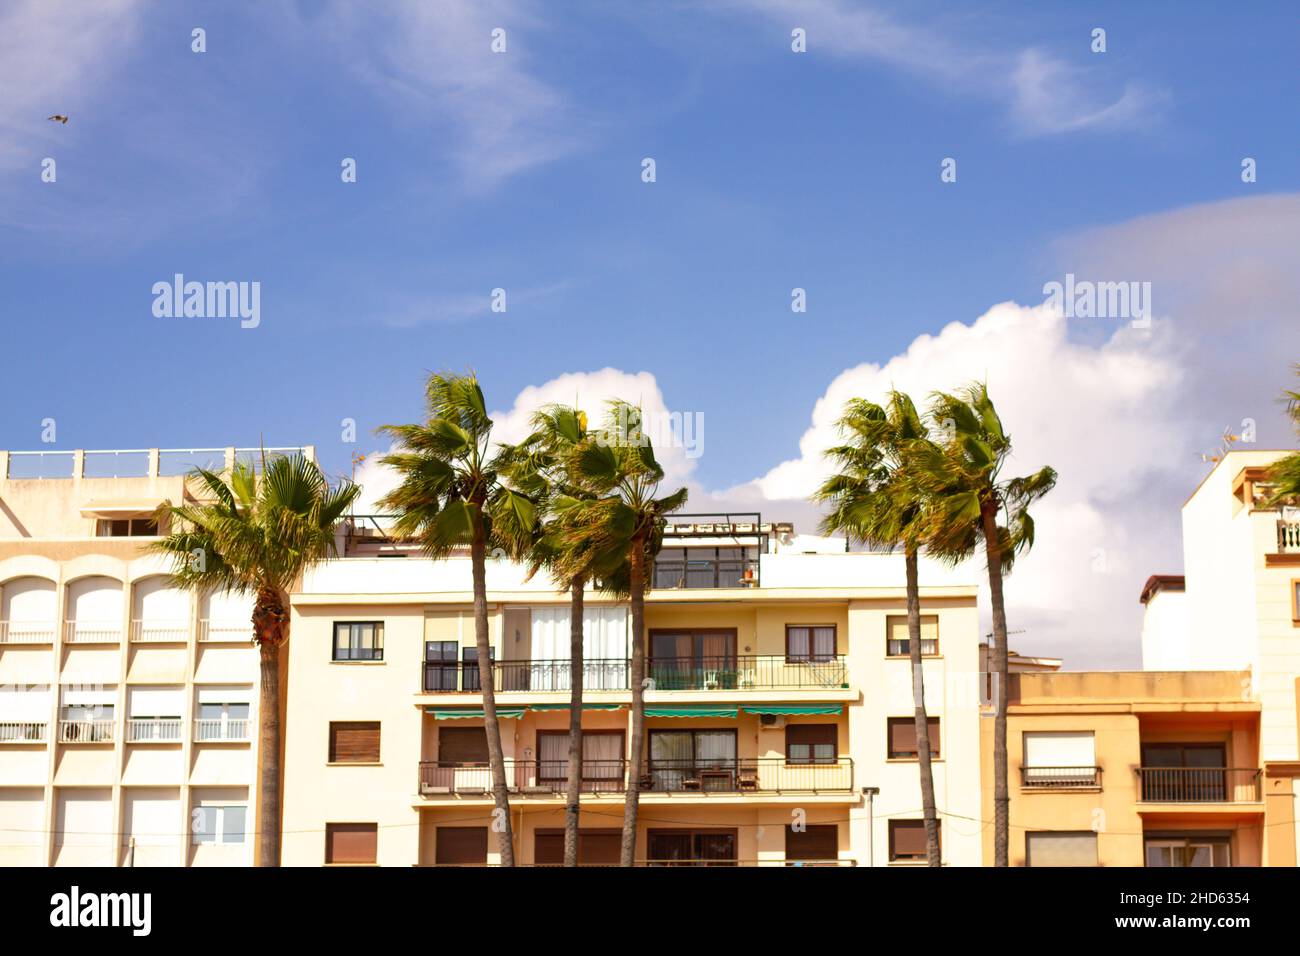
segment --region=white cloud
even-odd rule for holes
[[[325,16],[311,18],[351,70],[373,87],[382,100],[382,107],[403,124],[447,124],[446,135],[439,137],[469,187],[486,189],[517,173],[567,154],[575,145],[574,122],[564,96],[529,68],[535,61],[525,40],[541,24],[527,0],[445,0],[436,4],[409,0],[387,0],[360,6],[336,1]],[[493,28],[506,29],[507,52],[494,54],[489,47]]]
[[[1050,135],[1091,128],[1117,128],[1150,118],[1166,96],[1135,82],[1126,83],[1118,93],[1104,94],[1095,90],[1085,71],[1035,48],[1016,50],[980,49],[958,42],[937,29],[912,25],[868,5],[840,0],[731,0],[730,6],[762,15],[788,29],[796,25],[807,29],[809,52],[826,51],[837,57],[871,59],[912,73],[930,83],[1005,101],[1012,126],[1023,135]]]

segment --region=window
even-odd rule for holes
[[[1228,834],[1207,834],[1203,835],[1169,835],[1148,837],[1145,842],[1145,865],[1149,867],[1227,867],[1231,865],[1230,840]]]
[[[715,866],[736,865],[737,832],[733,830],[677,830],[649,829],[647,835],[647,846],[650,865],[670,866]]]
[[[243,805],[206,805],[194,807],[192,814],[193,845],[210,844],[241,844],[245,842],[247,808]]]
[[[481,691],[481,677],[478,664],[477,647],[467,647],[463,649],[462,656],[463,663],[462,668],[463,673],[461,687],[465,691]],[[495,648],[489,648],[489,660],[495,663]]]
[[[446,827],[438,826],[435,833],[435,861],[437,865],[455,866],[482,865],[487,864],[488,831],[487,827]]]
[[[326,836],[325,861],[328,864],[374,864],[377,858],[377,823],[326,823]]]
[[[456,691],[458,687],[458,678],[459,666],[457,661],[458,643],[453,641],[425,641],[424,691],[429,692]]]
[[[440,765],[483,766],[488,765],[488,753],[485,727],[457,728],[444,728],[438,730],[438,761]]]
[[[206,688],[201,688],[195,736],[196,741],[243,740],[248,738],[249,730],[250,704],[246,702],[211,700],[203,700],[202,697],[212,693]]]
[[[786,764],[832,764],[837,762],[838,754],[837,725],[827,724],[801,724],[787,725],[785,733],[786,755]]]
[[[736,630],[651,631],[649,673],[657,689],[734,689],[737,685]]]
[[[101,519],[97,521],[96,532],[97,537],[125,537],[158,536],[159,532],[157,521],[150,517],[124,519]]]
[[[1099,781],[1096,766],[1094,735],[1091,731],[1073,732],[1032,732],[1023,734],[1023,760],[1022,781],[1025,788],[1072,788],[1097,786]]]
[[[1225,802],[1229,795],[1225,745],[1220,743],[1151,743],[1142,745],[1142,801],[1196,802]]]
[[[737,750],[736,730],[729,729],[714,730],[682,731],[650,730],[649,735],[649,768],[655,791],[705,790],[736,790]]]
[[[785,828],[785,860],[790,861],[832,861],[838,859],[838,826],[834,824],[828,825],[806,825],[797,831],[790,825]]]
[[[620,860],[622,830],[616,829],[580,829],[578,836],[578,863],[583,864],[618,864]],[[540,829],[535,832],[534,861],[535,865],[562,865],[564,857],[564,831],[560,829]]]
[[[625,748],[624,731],[584,731],[582,735],[582,767],[583,783],[590,789],[619,790],[622,784]],[[544,781],[567,781],[569,736],[567,731],[539,731],[537,743],[538,779]]]
[[[1026,865],[1032,867],[1094,867],[1098,865],[1097,833],[1090,831],[1044,831],[1026,833]]]
[[[335,622],[334,661],[383,661],[383,626],[382,622]]]
[[[380,722],[330,722],[329,727],[329,762],[334,763],[378,763],[380,759]]]
[[[889,759],[918,759],[919,755],[917,741],[915,717],[900,717],[887,719],[888,755]],[[927,723],[930,753],[932,758],[938,758],[940,754],[940,718],[929,717]]]
[[[836,625],[786,625],[786,662],[826,662],[834,659],[836,654]]]
[[[910,653],[910,639],[906,616],[888,616],[887,621],[887,657],[908,657]],[[921,630],[921,651],[923,656],[934,656],[938,654],[938,615],[922,615],[920,620]]]
[[[924,820],[890,820],[888,824],[889,852],[889,861],[927,860],[926,834]],[[939,840],[941,849],[941,821],[939,821]]]

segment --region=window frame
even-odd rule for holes
[[[343,663],[382,663],[384,659],[384,620],[366,619],[368,620],[354,620],[334,621],[333,628],[332,661]],[[354,656],[358,649],[354,641],[355,634],[351,629],[361,625],[370,625],[375,629],[369,656]],[[339,632],[342,627],[349,627],[349,640],[347,646],[348,656],[340,656]]]
[[[786,766],[825,766],[839,764],[839,724],[827,722],[787,723],[785,727],[784,742],[784,761]],[[829,759],[817,759],[814,747],[824,746],[826,742],[798,743],[792,744],[790,738],[792,731],[821,731],[824,729],[830,733],[833,752]],[[791,746],[806,746],[810,748],[807,759],[795,759],[791,752]]]
[[[343,822],[326,822],[325,829],[325,836],[324,861],[325,865],[346,865],[357,866],[376,865],[378,856],[378,824],[374,822],[355,821]],[[373,830],[374,834],[374,858],[370,860],[350,860],[338,861],[330,859],[333,848],[331,837],[340,827],[353,828],[363,828],[367,833]]]
[[[940,657],[940,614],[920,614],[923,627],[927,618],[934,618],[935,637],[931,639],[922,638],[921,645],[922,658]],[[910,659],[910,647],[900,653],[892,653],[890,645],[895,642],[891,635],[893,629],[892,622],[901,620],[906,627],[907,615],[886,615],[886,658],[891,659]],[[927,653],[926,646],[928,642],[933,643],[933,649]],[[902,640],[910,642],[910,637]]]
[[[908,829],[919,829],[922,835],[922,845],[925,846],[925,820],[920,818],[897,818],[888,820],[887,837],[888,862],[910,863],[927,861],[927,852],[923,849],[919,855],[915,854],[904,856],[898,855],[896,851],[896,831],[900,826],[904,826]],[[940,860],[942,862],[943,855],[942,840],[942,820],[936,821]]]
[[[915,717],[888,717],[886,728],[886,755],[888,760],[913,761],[919,761],[919,748],[909,754],[901,752],[897,753],[893,750],[893,725],[900,723],[915,726]],[[927,715],[927,725],[933,731],[929,734],[932,761],[942,759],[941,737],[942,717]]]
[[[328,749],[327,756],[329,764],[354,765],[377,765],[381,763],[382,745],[382,722],[377,720],[328,721]],[[336,728],[350,727],[354,729],[367,728],[373,726],[375,734],[375,756],[373,760],[348,759],[341,759],[337,751]]]
[[[566,738],[570,737],[568,730],[538,730],[536,734],[535,751],[538,781],[550,783],[567,781],[567,749],[564,768],[559,776],[543,775],[543,763],[549,765],[560,761],[542,758],[542,739]],[[622,729],[605,729],[591,730],[583,729],[582,734],[583,748],[582,783],[596,783],[610,781],[610,777],[592,777],[587,775],[586,740],[591,736],[619,737],[620,743],[619,750],[621,762],[626,763],[626,732]]]
[[[232,803],[194,805],[192,812],[210,811],[215,813],[215,824],[211,831],[212,839],[200,839],[207,831],[192,829],[191,842],[192,846],[209,845],[220,846],[247,845],[248,804]],[[227,811],[238,809],[244,811],[244,820],[239,833],[240,841],[227,840],[226,817]]]
[[[1040,836],[1048,837],[1073,836],[1091,836],[1093,840],[1094,862],[1087,866],[1096,867],[1101,866],[1100,857],[1100,849],[1097,830],[1026,830],[1024,847],[1025,851],[1025,867],[1033,867],[1031,844],[1031,837]],[[1144,839],[1144,861],[1145,859],[1145,846],[1146,842]]]
[[[836,660],[838,656],[838,625],[834,622],[824,622],[822,623],[786,623],[785,628],[785,660],[787,664],[804,663],[828,663]],[[815,649],[813,630],[828,628],[831,632],[831,652],[819,654]],[[807,631],[808,651],[806,655],[795,655],[790,644],[793,630],[802,630]]]

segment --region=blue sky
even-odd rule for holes
[[[16,2],[0,14],[0,84],[0,305],[6,321],[0,448],[39,448],[42,418],[56,418],[59,448],[315,444],[326,467],[344,473],[353,447],[339,441],[341,418],[355,418],[365,451],[374,425],[416,417],[426,371],[475,367],[493,408],[512,409],[521,391],[569,373],[648,372],[666,407],[705,415],[708,447],[685,477],[718,495],[805,454],[816,402],[846,370],[903,356],[918,337],[975,320],[1000,301],[1040,305],[1043,284],[1082,263],[1104,269],[1096,278],[1161,278],[1164,303],[1200,299],[1196,255],[1179,253],[1191,273],[1157,262],[1117,276],[1104,271],[1111,230],[1196,208],[1213,217],[1263,201],[1285,236],[1293,232],[1291,197],[1300,187],[1300,128],[1295,121],[1297,17],[1291,4],[798,3],[766,0],[697,4],[374,3],[152,4],[115,0],[95,8]],[[1273,401],[1298,350],[1276,347],[1295,315],[1269,299],[1248,310],[1266,332],[1215,369],[1254,388],[1187,429],[1188,448],[1209,447],[1225,425],[1250,412],[1273,442],[1290,441]],[[234,320],[153,317],[151,286],[179,271],[189,279],[261,282],[261,326],[242,330]],[[1185,322],[1177,351],[1185,391],[1209,360],[1195,322]],[[1180,460],[1155,504],[1174,513],[1198,472]],[[1115,329],[1074,326],[1065,337],[1101,350]],[[989,362],[972,349],[961,378],[986,376]],[[1090,486],[1081,496],[1103,510],[1114,489]],[[807,289],[808,313],[790,312],[791,288]],[[939,182],[942,158],[958,160],[957,183]],[[494,287],[507,291],[507,314],[486,309]],[[790,51],[792,28],[807,29],[808,53]],[[1240,161],[1256,158],[1259,182],[1241,182]],[[340,182],[342,158],[357,159],[357,183]],[[491,28],[506,28],[507,52],[489,50]],[[42,158],[57,160],[57,183],[40,181]],[[1106,53],[1090,52],[1092,28],[1106,29]],[[191,52],[192,28],[206,29],[207,53]],[[641,182],[642,158],[656,160],[657,182]]]

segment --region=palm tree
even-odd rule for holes
[[[959,395],[937,392],[932,395],[930,417],[949,437],[937,452],[918,451],[915,474],[931,497],[925,539],[952,562],[975,553],[978,541],[982,541],[986,558],[992,609],[992,650],[995,687],[994,752],[995,866],[1008,866],[1009,808],[1007,741],[1007,698],[1008,652],[1003,577],[1011,571],[1016,555],[1033,547],[1035,526],[1028,507],[1051,491],[1058,477],[1053,468],[1045,467],[1027,477],[1005,478],[1002,473],[1013,447],[985,385],[976,383],[964,388]]]
[[[498,833],[502,866],[514,866],[514,849],[507,783],[496,703],[486,597],[486,558],[489,547],[499,548],[510,557],[519,556],[526,548],[536,521],[534,502],[503,485],[499,471],[506,463],[491,445],[492,420],[488,417],[481,389],[473,372],[463,375],[434,373],[426,385],[427,420],[423,423],[382,426],[377,430],[393,439],[400,448],[380,460],[400,474],[402,483],[378,501],[378,505],[396,512],[395,533],[418,538],[425,553],[437,560],[468,544],[470,550],[477,659],[495,807],[493,828]]]
[[[581,488],[581,476],[570,473],[576,464],[572,453],[587,439],[587,417],[581,410],[557,404],[538,410],[532,418],[533,432],[520,444],[502,449],[511,463],[508,469],[510,482],[538,503],[540,520],[528,553],[529,577],[545,567],[558,585],[570,593],[570,708],[564,848],[564,867],[577,867],[582,775],[582,717],[584,682],[584,592],[591,573],[584,556],[590,553],[590,542],[583,538],[566,535],[567,519],[575,502],[592,496]]]
[[[201,592],[226,591],[255,596],[252,623],[260,658],[258,824],[257,863],[261,866],[279,866],[281,803],[281,750],[280,651],[289,636],[289,592],[306,569],[336,556],[335,529],[360,489],[347,480],[333,488],[315,463],[300,455],[264,458],[260,479],[248,464],[235,463],[227,480],[217,473],[200,469],[193,475],[212,499],[193,504],[175,505],[168,501],[159,508],[160,516],[171,518],[172,532],[149,546],[149,551],[172,557],[172,579],[182,588]]]
[[[1272,487],[1272,493],[1268,501],[1270,507],[1300,504],[1300,452],[1293,452],[1273,464],[1268,473],[1268,480]],[[1283,399],[1295,430],[1300,436],[1300,391],[1283,390]],[[1300,376],[1300,363],[1294,366],[1295,372]]]
[[[609,404],[606,427],[585,440],[573,450],[572,472],[591,499],[568,502],[562,533],[566,540],[583,547],[562,552],[561,568],[587,569],[603,590],[630,599],[632,640],[631,674],[632,724],[620,862],[625,867],[634,866],[640,778],[645,736],[644,715],[645,646],[644,599],[656,555],[661,549],[665,516],[680,508],[688,498],[686,487],[663,497],[655,497],[665,473],[655,458],[651,440],[642,430],[641,409],[616,399]]]
[[[813,498],[833,506],[822,522],[824,532],[841,532],[869,547],[892,551],[901,546],[905,559],[907,615],[917,747],[923,812],[926,831],[928,865],[941,866],[940,849],[922,665],[918,554],[922,545],[928,500],[919,482],[913,479],[912,463],[921,451],[936,452],[914,403],[906,394],[891,390],[886,407],[861,399],[851,399],[837,425],[848,441],[826,452],[839,466],[839,472],[826,479]]]

